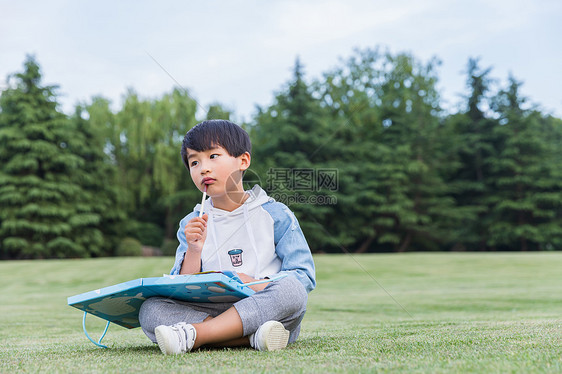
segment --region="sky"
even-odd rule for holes
[[[272,103],[275,93],[280,91],[290,79],[297,55],[304,66],[307,81],[320,78],[352,55],[355,48],[385,48],[393,53],[408,52],[424,63],[436,56],[440,61],[438,86],[444,109],[453,110],[459,106],[466,91],[466,66],[469,58],[480,58],[481,68],[492,68],[491,77],[499,79],[497,84],[505,84],[509,73],[523,83],[521,93],[547,113],[562,117],[562,0],[523,1],[519,0],[399,0],[389,1],[369,0],[205,1],[69,1],[65,0],[19,1],[0,0],[0,89],[7,88],[7,75],[22,71],[26,54],[34,54],[42,69],[44,84],[59,84],[58,99],[65,113],[71,113],[75,104],[87,102],[96,94],[110,99],[117,110],[128,88],[132,88],[143,98],[157,98],[180,84],[200,105],[198,117],[203,120],[205,107],[217,101],[232,110],[236,121],[250,120],[258,105],[264,107]]]

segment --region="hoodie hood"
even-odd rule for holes
[[[247,192],[249,196],[242,206],[231,212],[213,208],[209,199],[205,206],[205,211],[210,213],[207,228],[207,236],[201,252],[201,271],[228,271],[247,274],[256,279],[273,278],[281,274],[290,274],[295,276],[309,292],[316,286],[314,264],[310,250],[295,216],[284,204],[277,202],[257,185]],[[179,275],[188,247],[184,231],[187,223],[199,214],[200,204],[194,210],[181,220],[177,235],[180,244],[176,253],[176,260],[170,274]],[[215,214],[221,215],[221,219],[212,220]],[[224,296],[213,296],[220,298]]]
[[[273,200],[259,185],[255,185],[251,190],[245,191],[249,196],[241,206],[231,212],[212,207],[212,198],[208,199],[203,211],[208,214],[207,237],[201,253],[202,271],[208,271],[225,270],[245,273],[257,279],[279,272],[281,268],[281,261],[275,251],[273,221],[270,215],[264,210],[263,205]],[[194,210],[197,215],[201,208],[199,203]]]

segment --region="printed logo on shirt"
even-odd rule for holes
[[[242,254],[243,250],[238,248],[228,251],[229,256],[230,255],[232,266],[237,267],[241,266],[243,262],[242,261]]]

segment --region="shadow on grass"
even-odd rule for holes
[[[115,347],[111,347],[108,349],[103,349],[103,351],[108,351],[116,352],[122,354],[129,354],[127,353],[134,354],[142,353],[151,354],[161,354],[160,350],[157,344],[152,345],[144,346],[137,346]]]
[[[101,353],[107,352],[123,354],[136,354],[140,353],[153,354],[162,354],[157,344],[152,345],[136,346],[110,346],[106,349],[94,347],[86,349],[85,351],[90,352],[95,352],[97,351]],[[210,353],[208,352],[221,352],[226,351],[241,352],[250,350],[254,349],[248,346],[232,347],[223,347],[219,346],[215,347],[209,346],[205,346],[192,352]]]
[[[94,346],[85,348],[78,350],[82,353],[103,355],[110,354],[124,355],[131,354],[162,355],[157,343],[152,345],[126,346],[110,346],[106,349],[100,348]],[[336,347],[339,340],[335,337],[313,337],[311,338],[299,339],[297,342],[289,344],[284,350],[296,352],[300,350],[304,351],[321,347],[324,349],[331,346]],[[247,346],[232,347],[210,346],[204,346],[192,352],[194,353],[209,353],[230,352],[234,353],[253,352],[254,348]]]

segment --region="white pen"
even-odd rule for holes
[[[202,217],[204,210],[204,205],[207,195],[206,197],[207,186],[209,185],[205,184],[203,195],[201,203],[201,207],[199,215],[200,219]]]

